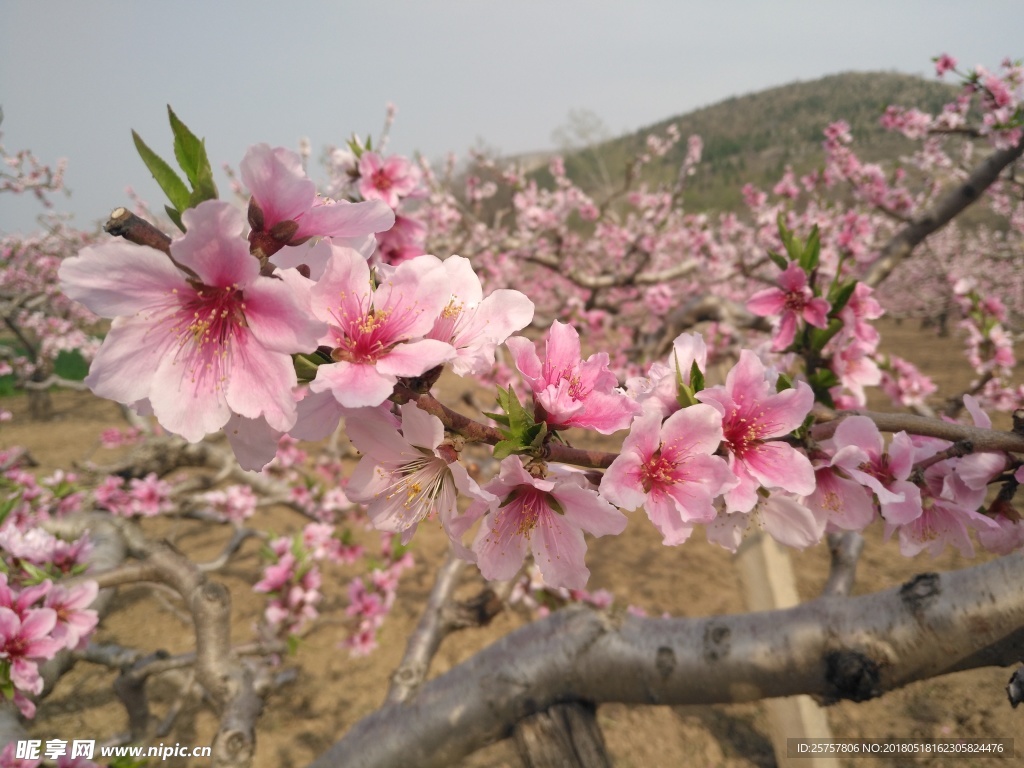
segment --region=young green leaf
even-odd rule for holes
[[[691,366],[690,386],[693,392],[696,393],[702,391],[705,387],[705,380],[704,375],[698,365],[696,360],[694,360]]]
[[[206,200],[217,198],[217,191],[210,162],[205,147],[205,142],[194,135],[168,105],[168,112],[174,139],[174,148],[175,156],[193,189],[189,201],[189,207],[193,207]]]
[[[832,318],[829,322],[827,328],[823,329],[809,327],[809,343],[812,349],[818,352],[822,351],[828,342],[842,329],[843,325],[842,321],[837,318]]]
[[[800,266],[809,274],[818,266],[820,258],[820,234],[817,224],[812,229],[806,244],[803,248],[800,258]]]
[[[171,220],[183,233],[186,229],[182,221],[181,216],[178,210],[168,205],[165,205],[165,212]]]
[[[788,266],[788,261],[781,255],[772,251],[768,251],[768,255],[770,259],[774,262],[779,269],[784,271]]]
[[[845,308],[857,286],[857,280],[851,280],[835,286],[831,290],[828,298],[832,305],[830,315],[836,317]]]
[[[138,134],[133,129],[132,134],[135,145],[144,163],[168,198],[175,209],[179,212],[188,209],[190,193],[185,184],[167,163],[148,147]]]
[[[780,237],[789,256],[791,261],[799,261],[802,255],[803,249],[798,239],[794,237],[792,233],[787,227],[785,223],[785,213],[779,212],[777,219],[777,223]]]

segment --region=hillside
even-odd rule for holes
[[[897,156],[911,147],[909,140],[881,129],[879,118],[888,104],[898,104],[935,112],[956,93],[953,86],[900,73],[843,73],[808,82],[798,82],[727,100],[692,112],[667,119],[636,132],[566,156],[566,168],[571,178],[599,197],[608,177],[613,185],[620,184],[629,158],[642,150],[645,137],[652,132],[662,133],[670,123],[678,123],[683,139],[670,154],[647,169],[645,181],[672,181],[686,153],[686,137],[698,133],[704,141],[703,161],[687,192],[688,210],[729,210],[741,205],[741,185],[748,181],[767,189],[777,181],[787,164],[800,174],[822,165],[821,135],[826,124],[841,118],[850,124],[858,153],[867,161]],[[545,181],[546,170],[537,171],[538,181]]]

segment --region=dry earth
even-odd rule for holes
[[[354,658],[337,647],[341,631],[337,618],[323,621],[285,664],[298,668],[297,679],[270,696],[258,729],[257,768],[289,768],[306,765],[358,720],[378,707],[432,584],[432,574],[446,547],[438,527],[423,527],[413,543],[417,566],[405,576],[397,606],[380,634],[381,648],[369,657]],[[730,554],[697,538],[680,548],[665,548],[645,518],[634,515],[624,536],[590,542],[591,589],[610,589],[620,604],[632,603],[655,615],[698,616],[743,611],[743,599]],[[764,704],[705,707],[601,706],[598,716],[617,766],[724,766],[730,768],[775,765]],[[922,682],[865,704],[841,703],[826,710],[835,737],[1013,737],[1021,732],[1024,712],[1011,710],[1004,691],[1010,669],[985,669]],[[118,409],[87,394],[58,393],[53,421],[29,422],[25,400],[13,397],[3,403],[16,417],[0,431],[0,446],[27,445],[45,472],[98,456],[96,437],[103,427],[120,424]],[[42,704],[30,731],[37,738],[101,738],[127,730],[126,713],[111,689],[113,672],[80,663]],[[192,649],[191,631],[174,599],[142,587],[123,588],[95,640],[179,653]],[[895,586],[922,571],[959,569],[972,563],[955,553],[907,561],[873,529],[859,569],[855,592],[866,593]],[[966,384],[957,341],[925,335],[909,325],[886,327],[886,347],[914,361],[946,391]],[[259,578],[258,544],[250,539],[239,557],[218,576],[233,592],[235,642],[249,642],[262,603],[249,587]],[[449,637],[438,654],[431,675],[441,674],[526,620],[508,611],[486,628]],[[151,535],[167,537],[199,561],[215,556],[228,533],[181,520],[146,521]],[[188,695],[168,743],[208,745],[216,724],[207,706]],[[815,597],[826,579],[827,553],[820,547],[792,555],[802,599]],[[462,765],[477,768],[519,765],[508,743],[498,743],[471,756]],[[337,616],[344,603],[345,570],[328,569],[324,616]],[[251,524],[280,533],[297,529],[301,522],[285,509],[260,512]],[[162,714],[179,699],[179,680],[152,681],[149,692],[155,712]],[[937,765],[939,760],[879,760],[874,766]],[[962,759],[963,766],[1012,765],[1016,760]],[[199,759],[178,764],[204,765]]]

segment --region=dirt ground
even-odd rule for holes
[[[439,527],[423,526],[412,543],[417,566],[403,578],[398,604],[379,635],[380,648],[369,657],[355,658],[337,647],[341,631],[336,620],[324,619],[285,663],[298,669],[297,679],[271,695],[258,728],[257,768],[289,768],[306,765],[358,720],[378,707],[432,585],[433,571],[444,555],[445,541]],[[643,514],[634,514],[625,535],[590,542],[591,589],[610,589],[621,606],[632,602],[654,615],[701,616],[745,610],[732,555],[695,537],[680,548],[666,548]],[[775,765],[764,703],[710,707],[636,707],[609,705],[599,708],[599,719],[616,766],[718,766],[733,768]],[[1024,712],[1010,709],[1004,688],[1012,670],[999,668],[962,673],[919,683],[864,704],[842,703],[826,709],[834,737],[1013,737],[1023,731]],[[118,409],[87,394],[58,393],[52,422],[30,422],[22,397],[3,401],[16,420],[0,429],[0,446],[27,445],[43,472],[98,456],[96,438],[102,428],[120,424]],[[30,730],[35,738],[101,738],[127,730],[127,714],[111,689],[112,671],[80,663],[42,704]],[[175,653],[192,650],[192,632],[173,599],[162,595],[155,602],[148,587],[123,588],[95,640]],[[901,558],[894,543],[884,543],[877,528],[870,531],[854,591],[866,593],[899,585],[918,572],[956,569],[972,564],[951,550],[936,560]],[[913,324],[885,327],[886,348],[916,362],[944,391],[965,385],[969,377],[960,362],[958,341],[921,334]],[[250,642],[262,602],[250,589],[259,577],[258,543],[249,540],[238,558],[216,577],[231,589],[234,606],[234,642]],[[439,675],[525,621],[521,615],[507,611],[486,628],[450,636],[437,656],[431,675]],[[229,534],[190,522],[159,520],[145,523],[152,536],[165,536],[198,560],[214,557]],[[207,706],[188,695],[167,743],[209,745],[215,724]],[[792,556],[802,599],[814,598],[825,582],[828,553],[820,547]],[[465,768],[517,767],[517,759],[507,743],[497,743],[463,761]],[[282,533],[297,530],[302,520],[287,510],[260,511],[250,524]],[[182,679],[154,680],[149,689],[154,711],[161,715],[178,699]],[[327,588],[321,612],[327,618],[345,606],[344,590]],[[937,760],[878,760],[874,766],[935,765]],[[1015,760],[961,759],[964,766],[1011,765]],[[344,569],[327,569],[324,582],[346,583]],[[198,758],[180,765],[204,765]]]

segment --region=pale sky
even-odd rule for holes
[[[0,102],[5,114],[1,140],[8,151],[29,147],[45,162],[68,158],[67,184],[74,194],[57,198],[57,209],[74,213],[77,225],[86,227],[126,201],[123,190],[130,185],[157,208],[165,201],[135,153],[129,131],[134,127],[157,152],[171,159],[171,138],[164,108],[167,103],[205,141],[215,168],[225,161],[236,167],[248,146],[260,142],[297,147],[300,137],[309,137],[316,157],[325,145],[342,143],[353,131],[378,133],[388,101],[399,108],[390,150],[436,158],[482,143],[507,154],[551,148],[553,131],[565,123],[570,109],[589,109],[617,135],[732,96],[839,72],[891,70],[932,77],[931,57],[947,51],[968,66],[981,63],[995,70],[1002,58],[1024,56],[1024,2],[1020,0],[798,0],[690,2],[682,0],[445,0],[344,2],[235,0],[0,0]],[[7,194],[0,197],[0,232],[32,230],[40,206]]]

